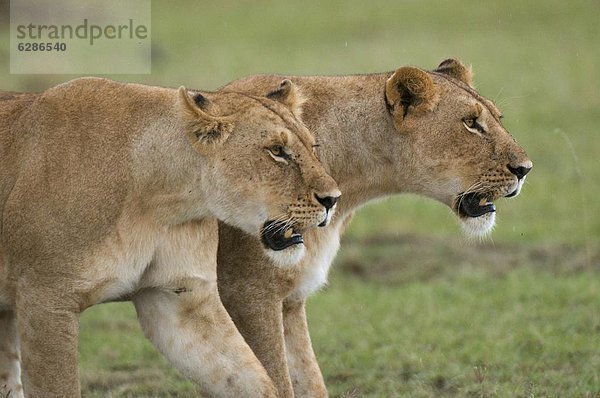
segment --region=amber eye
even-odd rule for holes
[[[291,157],[287,150],[284,146],[278,145],[274,145],[268,148],[268,152],[271,157],[278,162],[286,163],[287,165],[287,160],[291,158]]]
[[[465,124],[468,128],[473,128],[475,125],[476,124],[475,119],[471,118],[468,118],[463,120]]]
[[[284,150],[283,146],[279,145],[274,145],[269,149],[271,153],[275,156],[280,157],[284,157],[286,154]]]
[[[470,117],[471,118],[467,118],[463,119],[463,123],[466,129],[472,133],[481,134],[485,133],[483,126],[478,123],[476,118]]]

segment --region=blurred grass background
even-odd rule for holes
[[[462,238],[455,218],[442,204],[406,195],[370,205],[360,211],[346,236],[328,288],[309,301],[309,319],[314,345],[332,396],[407,397],[459,396],[488,397],[600,397],[600,28],[600,4],[597,0],[497,1],[361,1],[357,0],[318,2],[225,0],[217,1],[153,1],[152,6],[153,65],[151,75],[108,76],[114,79],[160,85],[213,89],[242,76],[257,73],[304,74],[345,74],[389,71],[405,64],[431,69],[445,58],[456,57],[473,66],[478,91],[497,102],[505,114],[505,124],[536,164],[519,198],[498,202],[498,225],[489,241],[479,244]],[[98,306],[84,313],[81,323],[81,365],[85,397],[195,396],[194,387],[179,376],[142,337],[130,303]],[[0,51],[0,89],[40,91],[75,76],[45,75],[9,75],[8,8],[5,0],[0,3],[2,15]]]

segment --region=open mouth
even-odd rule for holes
[[[262,242],[269,248],[275,251],[280,251],[294,245],[303,244],[304,242],[302,234],[295,231],[293,227],[286,227],[288,223],[277,221],[267,221],[263,226],[261,234]]]
[[[495,212],[496,210],[494,203],[488,197],[483,194],[477,193],[467,193],[459,196],[457,202],[457,211],[461,216],[474,218],[482,216],[488,213]]]

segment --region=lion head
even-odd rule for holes
[[[206,158],[202,173],[205,199],[216,217],[251,234],[259,236],[268,255],[281,265],[291,265],[300,259],[304,251],[303,232],[308,228],[328,225],[340,194],[335,182],[325,171],[315,155],[315,139],[298,119],[302,98],[296,87],[287,79],[266,98],[233,92],[203,93],[179,88],[180,106],[187,121],[187,133],[189,141],[196,151]]]
[[[502,113],[493,102],[483,97],[473,88],[471,70],[457,60],[449,59],[442,62],[436,70],[429,72],[413,67],[403,67],[396,70],[386,82],[385,93],[386,103],[393,119],[394,126],[400,136],[402,148],[397,155],[401,157],[392,163],[401,169],[396,175],[403,176],[410,191],[428,196],[447,204],[460,219],[466,232],[475,235],[484,235],[494,227],[496,208],[493,201],[503,197],[513,197],[519,194],[527,173],[532,169],[532,162],[502,124]]]

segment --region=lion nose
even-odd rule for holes
[[[328,210],[332,208],[337,202],[340,196],[341,195],[335,196],[328,196],[322,197],[315,194],[315,196],[316,200]]]
[[[520,166],[514,167],[509,164],[507,166],[508,170],[513,174],[519,179],[521,179],[527,175],[532,168],[532,164],[529,160],[526,164],[518,165]]]

